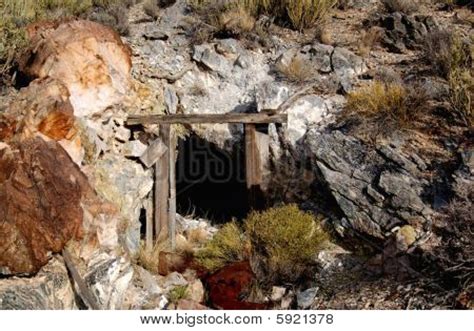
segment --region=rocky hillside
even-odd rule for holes
[[[49,8],[35,8],[35,16],[5,0],[0,43],[1,88],[0,105],[0,309],[339,309],[473,309],[473,271],[474,245],[472,206],[474,196],[473,95],[474,14],[471,1],[413,1],[391,0],[314,1],[317,9],[298,12],[289,0],[268,7],[259,1],[148,0],[140,1],[92,1],[81,7],[62,7],[60,2]],[[177,252],[170,251],[167,241],[157,241],[154,248],[144,247],[144,224],[153,218],[155,169],[141,158],[159,135],[159,125],[126,125],[129,115],[281,112],[288,115],[288,124],[268,126],[269,148],[263,188],[268,210],[220,226],[203,215],[177,215]],[[243,146],[243,125],[193,124],[174,128],[182,140],[195,135],[223,151],[233,151]]]

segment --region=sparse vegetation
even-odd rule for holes
[[[188,297],[188,286],[184,286],[179,286],[175,287],[170,291],[168,295],[170,302],[174,303],[175,304],[179,302],[180,300],[185,299]]]
[[[379,41],[383,34],[383,30],[378,27],[373,27],[368,30],[363,32],[363,34],[361,39],[358,45],[358,51],[359,55],[364,56],[364,57],[369,55],[375,44]]]
[[[202,266],[211,271],[214,271],[230,263],[240,261],[245,259],[245,240],[241,229],[235,222],[231,222],[224,225],[216,234],[211,241],[208,242],[203,249],[196,254],[196,259]]]
[[[317,254],[327,241],[328,237],[323,230],[319,221],[312,214],[303,212],[295,205],[288,205],[280,207],[272,208],[262,212],[252,212],[245,221],[242,229],[235,223],[226,224],[206,246],[196,255],[200,264],[209,270],[214,271],[230,263],[249,259],[257,274],[261,275],[261,278],[269,283],[276,283],[294,281],[301,277],[307,269],[314,266]]]
[[[396,12],[400,12],[406,14],[411,14],[418,11],[419,10],[420,2],[417,0],[382,0],[382,3],[385,9],[386,10],[391,13]]]
[[[70,16],[84,17],[108,25],[112,27],[122,34],[128,34],[127,8],[134,4],[136,0],[21,0],[2,0],[0,4],[0,74],[3,80],[13,66],[18,54],[23,50],[27,43],[25,32],[25,28],[27,24],[40,20],[52,20],[61,19]]]
[[[397,128],[410,126],[416,118],[425,107],[427,102],[424,92],[415,86],[407,87],[399,83],[386,83],[378,81],[374,81],[373,83],[349,94],[347,99],[346,112],[357,117],[362,115],[365,119],[369,119],[386,125],[391,123],[395,124]]]
[[[472,63],[474,55],[474,46],[472,40],[463,40],[458,34],[445,30],[439,30],[430,34],[425,42],[424,53],[424,57],[431,66],[434,73],[448,80],[450,91],[450,100],[451,110],[460,116],[467,125],[474,122],[474,115],[472,109],[472,97],[474,89],[474,84]]]
[[[222,4],[218,1],[208,0],[188,0],[191,7],[198,11],[208,10],[209,8],[225,10],[236,6],[245,9],[245,11],[255,16],[262,14],[270,15],[289,23],[294,29],[301,30],[316,26],[323,22],[330,10],[336,6],[338,0],[254,0],[232,1]]]
[[[306,61],[302,58],[298,56],[295,56],[287,63],[280,62],[276,68],[281,75],[290,81],[293,82],[299,83],[307,81],[312,77],[312,70],[311,66],[308,61]]]
[[[153,246],[151,250],[147,250],[143,241],[138,254],[138,263],[144,268],[153,273],[158,274],[159,272],[159,259],[160,253],[169,249],[169,243],[165,241],[157,241]]]
[[[219,31],[225,32],[229,33],[233,35],[240,35],[249,32],[254,28],[255,24],[255,20],[253,16],[242,6],[236,6],[238,7],[231,8],[222,12],[219,17],[218,20]]]

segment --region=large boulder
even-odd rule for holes
[[[310,130],[305,138],[305,151],[311,160],[318,177],[325,185],[337,204],[342,217],[336,221],[336,229],[341,235],[350,238],[356,236],[359,242],[365,242],[361,238],[372,239],[376,242],[383,242],[385,238],[395,227],[409,224],[422,232],[425,226],[429,224],[433,212],[429,202],[425,201],[424,194],[425,188],[430,185],[427,180],[423,178],[423,172],[427,166],[417,154],[409,155],[404,152],[402,146],[397,144],[387,145],[375,148],[368,146],[358,139],[337,131],[321,133],[316,130]]]
[[[35,273],[48,262],[50,253],[60,252],[69,240],[80,236],[83,214],[81,203],[83,197],[90,193],[91,189],[85,176],[73,162],[61,146],[55,141],[46,141],[38,137],[9,145],[3,143],[0,149],[0,274]]]
[[[112,105],[120,102],[130,89],[131,53],[129,49],[121,40],[118,34],[113,30],[97,23],[86,21],[70,21],[56,24],[45,24],[29,28],[30,47],[20,61],[20,71],[31,79],[50,77],[57,79],[66,85],[70,95],[70,99],[76,116],[87,116],[101,111]]]

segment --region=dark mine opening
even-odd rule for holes
[[[249,199],[245,178],[245,158],[244,147],[240,144],[236,144],[232,152],[221,149],[215,144],[209,142],[193,134],[184,140],[179,139],[176,167],[177,212],[183,215],[192,214],[196,217],[203,217],[218,223],[229,222],[232,218],[243,219],[250,210]]]

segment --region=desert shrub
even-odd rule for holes
[[[298,280],[309,268],[314,267],[318,252],[324,247],[327,242],[328,236],[321,226],[320,222],[312,214],[301,211],[295,204],[272,208],[263,212],[252,212],[245,221],[245,232],[251,243],[251,258],[253,267],[261,270],[256,273],[263,273],[263,278],[272,283],[292,282]]]
[[[383,33],[383,30],[378,27],[373,27],[363,32],[362,36],[358,44],[358,53],[362,56],[368,56],[375,45],[382,37]]]
[[[400,12],[406,14],[410,14],[415,12],[419,10],[420,2],[417,0],[382,0],[382,3],[386,11],[390,13],[396,12]]]
[[[188,286],[177,286],[172,289],[171,290],[168,295],[170,302],[177,304],[181,299],[186,299],[188,296]]]
[[[280,74],[291,82],[303,82],[308,81],[311,77],[313,71],[310,62],[309,62],[298,56],[295,56],[287,63],[280,62],[277,66],[276,70],[277,69]]]
[[[407,87],[399,83],[387,83],[379,81],[374,81],[373,83],[348,94],[346,109],[349,115],[354,115],[358,117],[363,116],[363,118],[372,120],[387,125],[394,124],[397,128],[410,126],[426,105],[427,99],[423,90],[414,85],[414,86]],[[386,125],[385,129],[389,128]]]
[[[461,70],[452,72],[449,79],[450,95],[450,104],[451,110],[458,114],[461,119],[468,125],[472,125],[474,122],[474,112],[472,108],[473,97],[474,93],[474,78],[471,70],[467,69],[461,69]]]
[[[472,256],[474,256],[474,217],[472,212],[473,208],[474,194],[474,186],[471,182],[460,181],[455,183],[453,188],[456,193],[449,203],[442,209],[440,214],[435,219],[433,230],[435,234],[441,237],[440,244],[431,252],[430,266],[435,269],[438,278],[446,280],[448,286],[455,289],[454,293],[465,293],[468,299],[463,308],[472,307],[472,294],[474,290],[474,265],[472,262]]]
[[[321,226],[320,221],[311,214],[301,211],[295,204],[272,208],[262,212],[252,212],[245,220],[241,229],[235,222],[229,223],[219,230],[212,240],[207,243],[204,248],[197,252],[196,258],[200,265],[211,271],[217,270],[230,263],[246,260],[250,260],[253,269],[263,283],[270,284],[296,281],[309,269],[314,267],[317,255],[327,242],[328,236]]]
[[[301,30],[305,28],[312,27],[323,21],[331,9],[335,6],[337,1],[331,0],[288,0],[286,6],[286,10],[292,24],[296,29]]]
[[[432,32],[426,38],[424,46],[424,57],[427,63],[431,65],[434,72],[444,78],[449,79],[450,74],[455,71],[465,68],[470,68],[472,63],[473,53],[473,48],[472,41],[464,40],[457,34],[449,30],[438,29]]]
[[[238,6],[244,8],[249,13],[255,16],[262,14],[271,15],[283,21],[290,23],[293,28],[300,30],[316,26],[324,20],[331,9],[336,6],[338,0],[243,0],[239,1],[211,0],[188,0],[188,2],[194,10],[201,11],[205,11],[209,8],[217,8],[226,9],[233,6]]]
[[[242,6],[237,6],[224,11],[219,15],[218,21],[219,31],[229,33],[235,35],[240,35],[249,32],[254,29],[255,23],[255,18]]]
[[[92,10],[84,16],[88,19],[97,22],[110,27],[122,35],[128,35],[129,31],[128,14],[128,8],[122,4],[117,3],[113,3],[105,7],[98,7]]]
[[[240,261],[245,259],[245,243],[244,236],[241,229],[235,222],[231,222],[224,225],[204,247],[204,248],[197,252],[196,259],[200,265],[211,271],[217,270],[230,263]]]
[[[457,114],[468,124],[473,122],[474,115],[472,111],[472,97],[474,89],[472,63],[474,55],[474,48],[472,40],[463,39],[457,34],[451,31],[445,30],[438,30],[431,33],[426,39],[424,47],[424,57],[431,66],[433,72],[448,80],[450,91],[450,107],[453,112]]]

